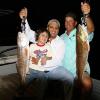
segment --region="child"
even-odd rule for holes
[[[48,64],[46,63],[50,62],[48,61],[52,59],[51,53],[52,54],[49,42],[48,42],[50,35],[50,33],[45,29],[39,29],[36,33],[36,43],[30,45],[30,61],[29,68],[32,69],[40,71],[44,71],[48,68]]]

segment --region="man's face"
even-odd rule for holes
[[[68,33],[69,33],[76,27],[77,23],[72,17],[66,17],[65,20],[65,27]]]
[[[56,36],[57,36],[59,31],[59,27],[57,23],[56,22],[52,22],[52,24],[51,22],[47,28],[50,33],[50,37],[52,38],[56,38]]]

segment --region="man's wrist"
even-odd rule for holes
[[[84,14],[85,18],[88,18],[90,16],[89,12],[88,14]]]

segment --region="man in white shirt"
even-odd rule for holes
[[[51,61],[49,65],[50,66],[49,69],[48,69],[45,71],[38,71],[34,70],[33,73],[33,80],[35,76],[36,77],[41,77],[54,80],[59,80],[63,82],[64,84],[65,95],[67,98],[65,99],[70,100],[71,100],[71,96],[73,83],[74,79],[73,75],[68,71],[67,70],[67,69],[62,66],[62,61],[64,56],[65,50],[65,45],[62,39],[58,36],[60,25],[59,21],[56,19],[52,19],[48,22],[47,27],[47,28],[50,33],[50,39],[49,39],[52,49],[53,56]],[[25,22],[27,23],[25,24],[26,30],[28,36],[29,38],[30,36],[29,41],[33,42],[31,41],[32,37],[34,39],[36,38],[33,36],[36,36],[31,34],[35,34],[35,32],[31,30],[28,24],[27,20]],[[24,15],[27,19],[27,10],[25,7],[24,9],[22,9],[20,13],[19,12],[20,18],[23,18]]]

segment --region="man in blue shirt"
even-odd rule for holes
[[[66,45],[65,48],[65,55],[63,61],[63,65],[68,71],[72,73],[74,77],[77,77],[78,81],[79,82],[83,84],[81,84],[81,88],[82,92],[81,93],[82,95],[80,100],[83,100],[87,98],[87,94],[89,97],[90,92],[92,88],[92,81],[90,77],[90,70],[88,62],[85,67],[83,76],[81,80],[79,80],[78,76],[76,72],[77,72],[76,61],[76,34],[77,30],[76,28],[77,24],[77,20],[76,16],[73,12],[69,12],[65,17],[65,26],[66,30],[65,33],[62,34],[61,37],[64,41]],[[94,33],[93,34],[94,29],[94,25],[89,15],[90,11],[90,5],[87,3],[81,3],[81,9],[83,14],[87,15],[85,19],[87,26],[87,30],[89,34],[89,43],[92,40]]]

